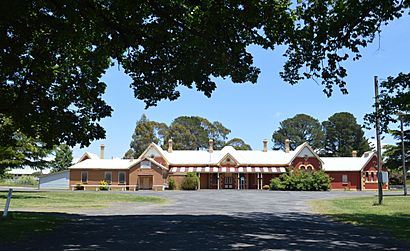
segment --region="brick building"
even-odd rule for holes
[[[80,182],[84,186],[96,187],[101,180],[105,180],[113,187],[162,190],[166,187],[170,178],[174,179],[178,187],[188,172],[196,173],[199,177],[200,182],[199,189],[261,189],[265,185],[269,185],[271,179],[293,169],[318,170],[323,170],[333,179],[331,184],[332,189],[353,190],[370,190],[377,189],[377,156],[372,152],[368,152],[360,157],[355,156],[355,151],[352,157],[327,158],[318,156],[307,142],[301,145],[291,152],[289,148],[289,141],[285,141],[285,151],[268,150],[267,140],[263,140],[263,150],[236,150],[229,145],[219,150],[213,150],[213,141],[209,140],[209,150],[173,150],[173,143],[171,139],[168,143],[168,149],[164,150],[154,143],[150,144],[138,159],[104,159],[104,146],[102,145],[100,159],[91,154],[84,154],[78,163],[70,167],[70,182],[71,188]],[[383,188],[387,188],[387,183]]]

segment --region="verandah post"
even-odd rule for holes
[[[3,217],[7,217],[8,216],[8,212],[11,199],[12,195],[12,193],[13,189],[11,188],[9,188],[7,199],[5,206],[4,212],[3,213]]]

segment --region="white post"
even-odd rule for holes
[[[260,176],[260,184],[262,185],[260,185],[262,189],[263,185],[263,173],[261,173]]]
[[[237,173],[237,188],[239,191],[240,187],[240,175],[241,174]]]
[[[12,193],[13,189],[11,188],[9,188],[7,200],[5,206],[4,212],[3,213],[3,217],[7,217],[9,208],[10,202],[12,195]]]
[[[200,190],[201,180],[200,181],[201,176],[201,173],[198,173],[198,190]]]
[[[217,188],[219,191],[220,186],[219,181],[220,176],[219,178],[219,173],[217,173]]]

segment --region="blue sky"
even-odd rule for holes
[[[348,62],[344,64],[348,71],[346,81],[348,85],[349,95],[342,95],[336,88],[331,98],[327,98],[322,91],[323,87],[310,80],[304,81],[294,86],[289,85],[280,79],[279,74],[285,60],[281,55],[281,51],[268,51],[255,47],[249,48],[253,55],[255,64],[261,71],[257,84],[234,84],[228,80],[217,80],[217,88],[210,99],[194,89],[180,88],[181,96],[177,101],[161,101],[157,106],[145,110],[143,102],[134,98],[132,89],[128,87],[132,80],[115,66],[109,69],[102,79],[108,85],[104,99],[114,110],[112,117],[101,120],[101,125],[106,129],[106,139],[92,142],[90,146],[86,148],[75,147],[73,151],[74,157],[80,157],[85,151],[99,153],[99,147],[101,143],[105,144],[105,158],[120,157],[129,149],[129,145],[136,122],[144,112],[149,119],[170,124],[172,120],[180,116],[199,116],[204,117],[211,121],[218,121],[231,130],[229,138],[240,137],[254,149],[261,149],[263,138],[269,139],[269,145],[272,146],[271,138],[273,131],[277,130],[280,121],[300,113],[308,114],[322,121],[337,112],[347,111],[355,115],[359,123],[363,124],[363,116],[373,110],[374,94],[373,76],[378,75],[381,80],[396,75],[400,72],[408,72],[410,62],[410,16],[406,16],[384,27],[380,37],[376,37],[373,43],[362,51],[363,58],[355,62]],[[374,129],[365,132],[368,138],[374,136]],[[391,143],[392,139],[388,137],[382,143]]]

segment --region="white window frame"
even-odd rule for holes
[[[347,174],[343,174],[342,177],[342,183],[348,183],[349,182],[348,179],[348,175]]]
[[[80,180],[81,178],[81,183],[88,183],[88,171],[81,171],[81,177]],[[87,174],[86,175],[86,181],[83,181],[83,173]]]
[[[126,172],[122,171],[118,172],[118,184],[126,184]],[[123,174],[124,176],[124,180],[122,183],[120,179],[120,174]]]
[[[109,184],[113,183],[112,182],[112,171],[107,171],[105,172],[104,173],[104,180]],[[109,173],[111,177],[111,179],[110,180],[106,179],[106,175]]]

